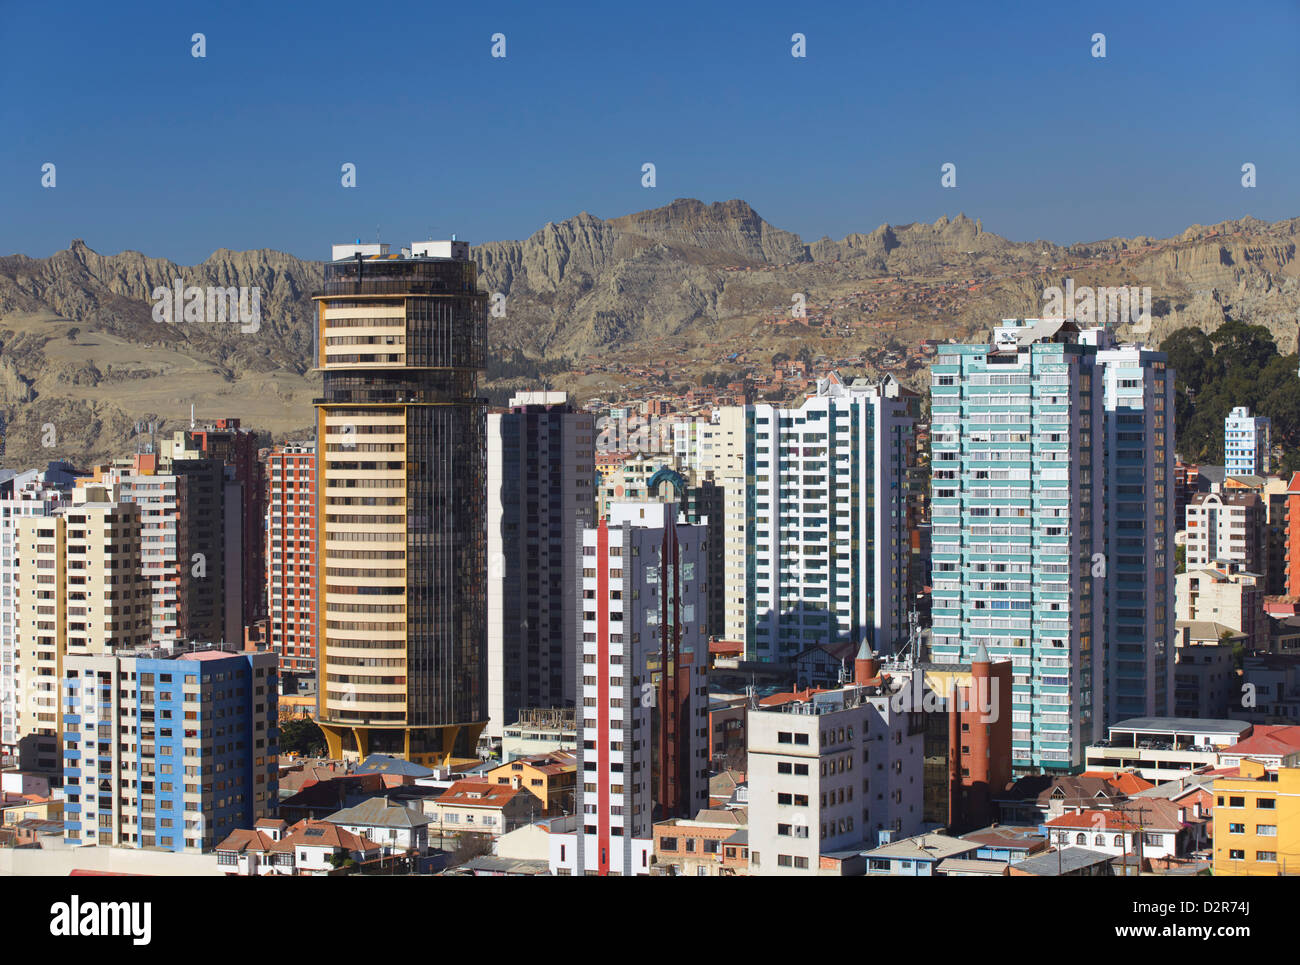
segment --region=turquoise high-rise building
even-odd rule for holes
[[[1080,331],[1071,320],[1004,320],[990,344],[940,346],[932,372],[932,659],[942,662],[968,662],[979,647],[1013,664],[1012,694],[999,702],[1012,713],[1013,765],[1019,770],[1078,768],[1086,745],[1102,736],[1105,722],[1123,716],[1165,713],[1172,663],[1171,511],[1166,496],[1172,470],[1172,379],[1158,353],[1114,348],[1107,330]],[[1157,451],[1163,475],[1154,475]]]

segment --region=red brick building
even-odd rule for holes
[[[1012,665],[1010,661],[991,663],[982,645],[971,664],[970,685],[955,685],[949,716],[949,802],[950,828],[962,830],[984,827],[996,821],[997,809],[993,799],[1012,783],[1011,728]]]

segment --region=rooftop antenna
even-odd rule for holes
[[[897,653],[895,659],[909,667],[913,661],[919,661],[921,657],[920,648],[919,612],[915,609],[911,609],[908,615],[908,638],[902,649]]]

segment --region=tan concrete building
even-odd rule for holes
[[[1265,563],[1263,539],[1266,512],[1263,500],[1253,492],[1232,491],[1196,494],[1188,504],[1186,510],[1186,565],[1188,569],[1220,562],[1235,562],[1245,570],[1263,574]]]
[[[132,503],[111,502],[103,487],[87,487],[74,493],[74,503],[51,516],[20,519],[17,526],[16,633],[20,679],[19,748],[21,767],[47,771],[59,770],[59,685],[66,655],[103,655],[121,647],[147,647],[151,634],[151,591],[142,569],[140,508]]]
[[[152,642],[156,644],[183,642],[192,636],[189,617],[190,588],[194,578],[189,543],[189,529],[184,523],[191,509],[188,500],[191,477],[159,472],[157,456],[150,454],[138,454],[125,466],[100,467],[89,485],[103,485],[111,500],[139,504],[141,523],[141,566],[151,592]]]
[[[705,466],[724,489],[724,512],[723,525],[725,592],[723,632],[717,635],[729,640],[746,642],[747,610],[746,489],[754,481],[746,475],[746,443],[749,408],[742,405],[720,408],[715,431],[711,433],[709,459]]]
[[[472,757],[487,719],[486,407],[478,392],[478,376],[485,365],[487,298],[479,289],[467,242],[417,242],[398,257],[381,244],[336,245],[325,271],[324,290],[317,298],[316,358],[325,383],[317,407],[318,664],[321,724],[331,758],[362,758],[380,752],[427,765]]]
[[[1187,572],[1175,575],[1176,620],[1191,622],[1215,622],[1245,634],[1247,649],[1267,650],[1269,628],[1263,610],[1263,578],[1259,573],[1245,571],[1235,564],[1223,563],[1213,566],[1192,566],[1189,561]]]

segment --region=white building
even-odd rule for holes
[[[407,852],[425,853],[429,845],[429,825],[433,823],[432,819],[419,811],[391,801],[385,797],[374,797],[352,807],[335,812],[324,819],[329,823],[381,845],[384,855]]]
[[[1197,493],[1186,505],[1186,568],[1206,566],[1220,562],[1239,564],[1243,570],[1258,574],[1265,573],[1264,530],[1266,507],[1260,496],[1252,492],[1230,491],[1224,492]]]
[[[755,404],[750,412],[752,443],[746,445],[746,475],[754,480],[747,494],[747,514],[752,521],[747,540],[748,617],[745,638],[747,660],[786,661],[814,643],[867,641],[874,650],[889,654],[906,635],[908,544],[906,526],[906,455],[913,424],[902,400],[888,396],[881,386],[846,386],[834,372],[817,382],[817,393],[795,409]]]
[[[488,735],[499,738],[525,709],[566,706],[574,701],[576,619],[570,596],[576,580],[578,533],[595,522],[594,428],[592,414],[574,410],[564,392],[523,392],[511,398],[508,412],[488,414],[488,597]]]
[[[1086,748],[1085,765],[1089,771],[1113,773],[1131,769],[1144,779],[1158,783],[1185,778],[1201,768],[1217,766],[1220,751],[1244,739],[1254,729],[1248,721],[1210,718],[1144,717],[1118,722],[1109,728],[1107,738]]]
[[[140,544],[141,570],[150,587],[152,642],[159,645],[173,645],[190,637],[189,603],[194,564],[189,548],[189,476],[156,472],[157,458],[150,453],[134,457],[131,466],[110,466],[100,473],[100,480],[112,500],[139,505],[141,531]]]
[[[895,710],[893,698],[876,688],[854,684],[837,690],[811,693],[808,697],[750,711],[747,719],[750,871],[753,875],[817,875],[822,854],[874,847],[880,842],[920,832],[923,818],[924,738],[921,714]]]
[[[1224,423],[1224,448],[1225,470],[1228,475],[1265,475],[1269,474],[1271,449],[1270,439],[1271,423],[1267,417],[1251,417],[1249,407],[1240,406],[1232,409]]]
[[[649,875],[654,819],[695,814],[708,803],[707,692],[707,641],[701,629],[706,598],[706,527],[676,523],[676,506],[660,503],[615,503],[608,519],[583,532],[583,573],[577,603],[582,613],[579,767],[583,823],[581,834],[554,835],[551,840],[551,869],[558,875]]]
[[[7,754],[16,754],[19,728],[20,700],[19,674],[20,658],[16,631],[17,617],[17,577],[18,549],[16,521],[20,518],[48,516],[70,501],[71,476],[57,464],[45,471],[33,470],[12,475],[0,482],[0,745]]]

